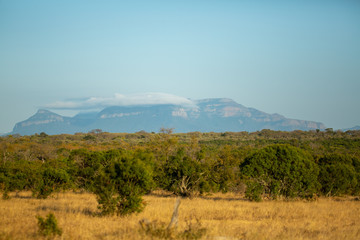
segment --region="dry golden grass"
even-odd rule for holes
[[[183,232],[187,227],[187,222],[192,221],[193,223],[198,219],[207,230],[204,239],[360,239],[360,202],[350,198],[327,199],[323,198],[313,202],[295,201],[268,201],[259,203],[249,202],[239,196],[231,194],[217,194],[204,198],[182,199],[179,211],[179,222],[178,231]],[[168,224],[172,214],[175,198],[158,194],[144,197],[147,205],[142,213],[126,217],[105,217],[93,216],[97,211],[97,203],[94,195],[86,193],[82,194],[69,192],[55,195],[45,200],[32,199],[30,193],[20,193],[18,197],[14,196],[9,200],[0,200],[0,239],[39,239],[36,215],[45,216],[50,212],[54,213],[64,234],[54,239],[151,239],[151,236],[146,236],[140,229],[139,221],[144,218],[153,221],[162,222]]]

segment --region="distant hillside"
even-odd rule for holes
[[[54,134],[83,132],[87,132],[94,129],[99,129],[109,132],[127,132],[131,133],[143,130],[149,132],[158,132],[161,127],[170,128],[174,128],[176,132],[195,132],[193,131],[208,132],[245,131],[251,132],[266,129],[286,131],[298,130],[325,129],[324,124],[318,122],[290,119],[278,114],[269,114],[253,108],[248,108],[230,99],[222,98],[217,99],[206,99],[194,101],[194,105],[185,105],[187,106],[165,104],[157,105],[121,106],[108,107],[99,112],[95,113],[79,114],[73,117],[65,117],[57,114],[50,111],[41,109],[34,115],[28,119],[16,124],[11,134],[31,135],[36,133],[45,132],[48,134]]]
[[[354,130],[360,130],[360,126],[355,126],[355,127],[343,129],[343,131]]]

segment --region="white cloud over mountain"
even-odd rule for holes
[[[189,99],[171,94],[165,93],[154,93],[146,93],[126,95],[117,93],[111,97],[91,97],[83,99],[75,99],[63,101],[58,101],[45,105],[45,107],[50,109],[69,110],[99,109],[111,106],[123,106],[146,105],[168,104],[181,105],[193,105],[194,103]]]

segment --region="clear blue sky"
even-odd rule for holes
[[[253,107],[269,113],[278,113],[290,118],[318,121],[336,129],[360,125],[360,1],[353,0],[325,1],[308,0],[290,1],[222,0],[142,1],[42,0],[0,0],[0,132],[10,132],[15,123],[24,120],[32,115],[40,108],[56,102],[91,97],[110,98],[116,94],[130,95],[151,92],[167,93],[182,97],[194,99],[221,97],[231,98],[248,107]]]

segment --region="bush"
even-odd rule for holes
[[[41,175],[41,179],[39,179],[38,185],[34,190],[33,188],[33,193],[36,197],[40,199],[44,199],[46,198],[55,191],[57,191],[61,189],[65,189],[69,186],[70,182],[70,178],[68,174],[65,170],[61,169],[55,169],[50,167],[46,167],[42,172]]]
[[[358,175],[353,164],[357,162],[347,155],[335,154],[328,154],[319,159],[320,172],[319,177],[319,181],[322,187],[321,188],[322,193],[328,196],[334,195],[349,194],[353,194],[357,192],[358,179]]]
[[[118,215],[125,215],[141,211],[144,206],[141,196],[151,189],[152,183],[151,171],[143,162],[136,158],[129,156],[125,156],[120,159],[116,159],[104,169],[102,173],[96,178],[96,186],[94,191],[97,196],[97,199],[99,204],[98,208],[101,209],[103,215],[110,215],[115,213]]]
[[[223,146],[225,147],[221,147],[215,156],[216,161],[211,161],[211,159],[207,159],[206,163],[209,163],[209,185],[211,185],[213,190],[220,191],[224,193],[230,190],[233,190],[236,185],[238,184],[237,179],[239,172],[238,166],[239,166],[241,159],[239,152],[233,149],[228,145]]]
[[[58,226],[57,220],[54,214],[53,213],[49,213],[45,219],[40,216],[36,216],[36,217],[38,220],[38,225],[39,229],[38,231],[41,235],[49,237],[57,235],[61,236],[62,235],[62,231]]]
[[[247,186],[246,192],[245,193],[245,197],[252,201],[260,202],[262,199],[262,195],[264,191],[264,188],[261,183],[254,181],[248,181]]]
[[[72,168],[74,181],[77,187],[81,189],[85,189],[86,190],[91,191],[94,183],[95,178],[99,173],[105,161],[105,157],[103,152],[90,151],[85,149],[78,149],[72,151],[69,157],[69,162],[73,165]]]
[[[291,198],[295,197],[310,198],[317,192],[319,185],[317,179],[319,171],[318,167],[312,158],[310,154],[298,148],[288,145],[272,145],[259,150],[258,150],[248,157],[245,160],[240,166],[240,169],[247,183],[246,195],[249,199],[259,201],[262,195],[266,194],[275,199],[280,196]]]
[[[36,163],[25,161],[19,160],[15,162],[7,162],[0,167],[0,190],[3,191],[3,195],[4,199],[9,199],[8,193],[14,191],[18,191],[34,189],[34,183],[40,179],[39,169],[39,165],[35,162]]]
[[[206,190],[207,184],[203,176],[206,169],[201,165],[199,161],[192,159],[186,155],[184,150],[180,149],[174,156],[170,156],[167,162],[165,162],[163,172],[162,171],[163,176],[161,179],[161,186],[166,190],[172,191],[176,194],[186,197],[192,196],[195,191],[199,191]]]

